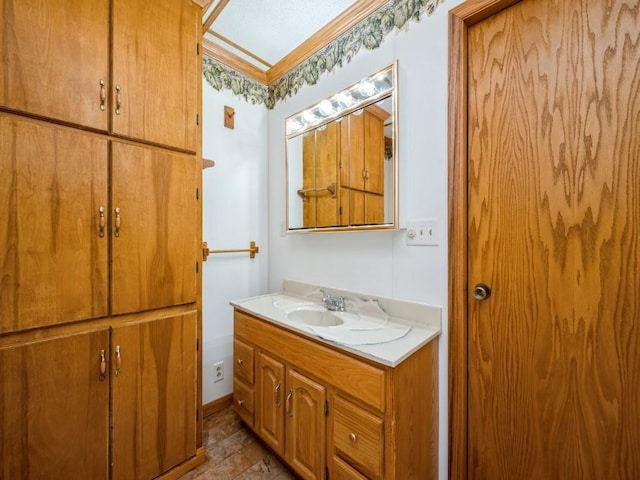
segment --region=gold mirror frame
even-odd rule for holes
[[[397,61],[335,94],[285,119],[286,154],[286,233],[298,233],[375,230],[398,230],[398,98]]]

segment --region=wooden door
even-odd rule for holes
[[[106,131],[108,118],[107,93],[109,74],[109,0],[4,0],[0,16],[0,107],[55,119]]]
[[[61,478],[72,480],[99,479],[107,480],[109,476],[109,414],[109,383],[106,368],[109,352],[109,331],[105,329],[87,333],[82,333],[12,346],[0,349],[0,478],[42,480]],[[105,375],[100,375],[103,351]]]
[[[384,120],[390,116],[387,112],[375,104],[365,108],[364,117],[364,190],[370,192],[382,195],[384,192],[384,151],[385,147],[384,124]]]
[[[112,467],[114,480],[150,479],[195,455],[196,449],[196,363],[197,313],[193,311],[187,313],[114,328],[112,333],[111,372],[113,394],[112,419]]]
[[[304,480],[319,480],[324,478],[326,460],[326,431],[325,412],[326,388],[294,370],[289,370],[287,376],[287,389],[288,393],[286,409],[286,458],[294,469]]]
[[[196,180],[197,168],[195,158],[187,155],[173,154],[158,150],[116,142],[112,142],[112,289],[112,314],[119,314],[196,302],[196,235],[197,217]]]
[[[303,204],[303,228],[312,228],[316,227],[316,212],[317,196],[315,195],[316,183],[316,131],[310,131],[303,134],[302,145],[303,143],[303,179],[301,192],[298,194],[301,196]]]
[[[107,315],[108,275],[107,263],[108,241],[106,222],[108,213],[107,174],[107,144],[105,140],[66,128],[54,127],[9,115],[0,114],[0,204],[3,212],[0,218],[0,333],[9,332]]]
[[[261,438],[278,454],[284,454],[284,390],[285,368],[282,363],[264,352],[259,352],[257,368],[257,405],[255,405],[256,427]]]
[[[469,27],[467,36],[468,124],[468,308],[468,479],[640,479],[640,329],[636,328],[640,319],[640,167],[640,42],[639,1],[591,0],[555,2],[524,0]],[[473,291],[480,282],[491,286],[491,296],[483,301],[474,299]],[[484,2],[495,13],[495,2]]]
[[[150,9],[147,0],[113,0],[113,121],[112,128],[114,134],[178,148],[193,152],[197,150],[197,101],[198,83],[202,81],[198,76],[198,64],[201,60],[197,50],[199,40],[200,8],[189,0],[168,0],[155,4]]]
[[[338,157],[340,150],[340,126],[338,122],[332,122],[316,130],[316,208],[316,227],[328,227],[335,226],[340,224],[338,196]]]

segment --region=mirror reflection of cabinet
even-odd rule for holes
[[[287,119],[287,165],[288,187],[287,221],[288,231],[318,231],[370,229],[397,229],[396,175],[397,163],[395,133],[396,129],[395,66],[390,66],[309,109]],[[369,98],[360,93],[366,81],[375,86]]]
[[[377,105],[370,105],[306,134],[303,139],[303,185],[299,193],[303,201],[303,227],[307,228],[372,224],[384,224],[384,210],[385,188],[384,175],[385,147],[384,124],[391,114]]]

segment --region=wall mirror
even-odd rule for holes
[[[397,229],[397,62],[320,102],[286,119],[287,197],[287,233],[383,229]]]

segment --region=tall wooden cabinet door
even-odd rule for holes
[[[74,480],[107,479],[109,471],[108,453],[109,431],[108,427],[109,385],[106,367],[109,345],[109,331],[105,330],[83,333],[8,347],[0,349],[0,479],[14,479],[47,480],[57,478]],[[101,363],[105,374],[101,376]]]
[[[323,227],[334,226],[340,224],[337,183],[339,174],[338,165],[340,134],[340,123],[332,122],[316,130],[316,169],[315,192],[309,193],[316,197],[316,227]]]
[[[109,61],[109,0],[4,0],[0,16],[0,107],[29,113],[106,131],[108,118],[106,104]]]
[[[107,263],[108,237],[105,233],[108,195],[107,188],[107,141],[67,128],[49,126],[9,115],[0,114],[0,207],[3,211],[0,220],[0,333],[9,332],[107,315],[108,276]]]
[[[286,458],[301,477],[308,480],[324,478],[326,460],[326,432],[325,411],[326,391],[325,387],[302,375],[294,370],[289,370],[287,377],[287,387],[288,391],[286,409]]]
[[[111,288],[112,314],[119,314],[196,302],[196,229],[197,225],[196,198],[196,162],[193,156],[169,153],[155,149],[112,142],[112,279]]]
[[[374,105],[367,108],[364,115],[364,148],[364,168],[365,172],[364,177],[364,189],[368,192],[380,194],[384,194],[384,150],[385,146],[384,131],[384,123],[381,117],[383,110]]]
[[[198,76],[200,57],[197,50],[199,38],[200,8],[189,0],[166,0],[154,3],[152,9],[147,0],[113,0],[113,93],[114,97],[112,130],[114,134],[156,143],[195,152],[197,133],[198,83],[202,79]]]
[[[256,412],[256,424],[258,432],[263,440],[278,454],[284,454],[284,388],[285,368],[282,363],[261,351],[258,357],[257,383],[258,389]]]
[[[358,110],[348,116],[348,121],[343,128],[348,130],[347,136],[344,141],[348,141],[348,170],[343,170],[342,177],[343,186],[351,188],[360,189],[364,188],[365,153],[365,140],[364,131],[365,127],[364,118],[364,110]]]
[[[308,228],[312,228],[316,226],[317,222],[316,208],[317,202],[317,197],[313,194],[316,187],[316,136],[315,131],[311,131],[304,134],[302,139],[303,151],[302,187],[303,223],[303,227]]]
[[[113,480],[150,479],[195,455],[196,443],[196,332],[197,313],[193,312],[114,328],[112,334],[112,357],[111,368],[113,397],[112,416],[112,450]]]

